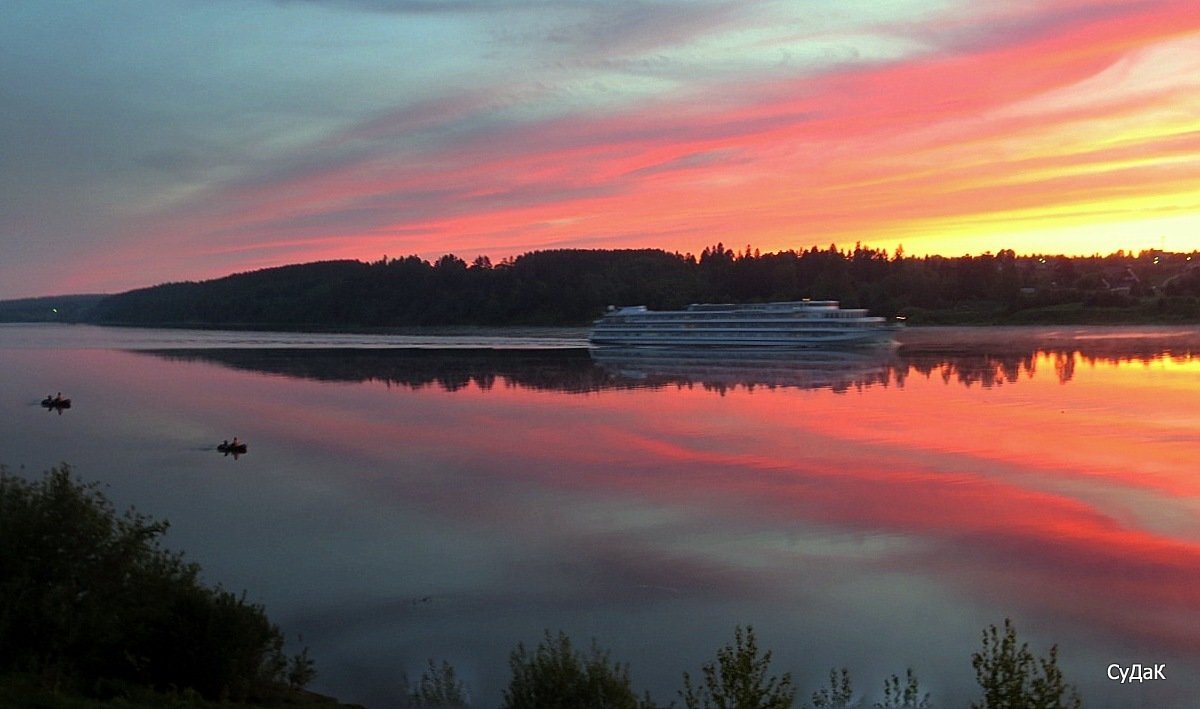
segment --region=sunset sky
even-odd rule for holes
[[[536,249],[651,247],[695,253],[716,242],[768,251],[860,243],[913,254],[998,251],[1088,253],[1151,248],[1200,249],[1200,9],[1194,0],[833,1],[573,0],[5,0],[0,15],[0,299],[71,292],[105,292],[319,259],[484,254],[495,260]]]

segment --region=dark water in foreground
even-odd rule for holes
[[[171,521],[167,543],[203,566],[208,581],[249,592],[294,641],[300,633],[319,664],[315,689],[374,706],[389,706],[404,672],[418,673],[428,657],[450,660],[482,706],[494,706],[508,677],[507,655],[517,642],[536,643],[544,629],[563,629],[583,645],[592,637],[632,667],[634,684],[663,702],[743,624],[753,624],[780,671],[792,670],[805,700],[834,667],[848,666],[867,705],[880,699],[883,678],[913,666],[939,706],[965,706],[976,694],[970,660],[983,627],[1010,617],[1039,654],[1057,641],[1063,667],[1090,706],[1196,706],[1200,676],[1200,335],[1176,329],[913,329],[899,350],[774,357],[663,355],[579,350],[578,333],[471,334],[460,339],[376,339],[0,325],[0,462],[31,475],[67,460],[83,478],[106,481],[113,501]],[[1123,687],[1105,677],[1109,664],[1166,664],[1166,680]],[[238,461],[216,453],[215,444],[236,434],[251,445]],[[71,395],[74,407],[58,416],[37,406],[47,392]]]

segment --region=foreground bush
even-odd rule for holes
[[[122,694],[129,685],[191,691],[210,699],[244,699],[269,697],[312,677],[311,663],[304,652],[290,663],[283,653],[283,635],[267,618],[263,608],[221,588],[208,588],[198,581],[199,567],[162,548],[159,541],[169,525],[130,510],[119,516],[96,484],[81,483],[64,464],[34,482],[12,475],[0,465],[0,673],[30,673],[53,687],[82,691],[97,696]]]
[[[444,661],[439,667],[430,659],[426,668],[414,687],[405,690],[407,709],[465,709],[470,706],[469,693],[462,681],[458,679],[452,666]],[[409,684],[406,676],[404,683],[407,688]]]
[[[752,627],[736,627],[734,644],[718,650],[716,663],[706,663],[702,668],[702,683],[693,685],[690,675],[684,672],[684,689],[680,693],[687,709],[730,709],[737,708],[786,709],[792,706],[795,693],[789,672],[777,677],[768,675],[772,652],[767,651],[760,656]]]
[[[570,707],[621,707],[654,708],[649,696],[638,701],[630,685],[627,666],[610,662],[608,654],[593,645],[589,656],[575,653],[566,634],[551,636],[548,630],[544,640],[532,654],[521,644],[510,656],[513,676],[502,705],[507,709]],[[1005,619],[1003,633],[993,625],[984,631],[982,648],[970,658],[984,698],[971,704],[972,709],[1082,709],[1082,702],[1075,687],[1067,683],[1057,664],[1057,647],[1052,647],[1046,657],[1035,657],[1026,644],[1018,642],[1012,621]],[[796,692],[790,673],[775,676],[770,669],[772,652],[759,650],[752,627],[735,628],[734,642],[718,650],[716,660],[703,665],[698,683],[685,671],[680,696],[686,709],[792,709]],[[872,704],[875,709],[933,709],[930,693],[923,691],[915,671],[909,667],[903,679],[894,673],[883,682],[883,699]],[[828,684],[811,694],[812,709],[848,709],[866,706],[867,698],[856,696],[848,668],[830,670]],[[422,685],[454,687],[454,697],[466,696],[448,664],[439,671],[431,664]],[[415,693],[413,706],[465,706],[465,701],[422,703]],[[430,689],[429,696],[445,696]]]
[[[1010,619],[1005,619],[1003,634],[993,625],[982,632],[982,650],[972,655],[972,664],[975,669],[977,680],[984,692],[983,703],[972,703],[972,709],[1080,709],[1082,702],[1074,686],[1067,684],[1057,664],[1057,646],[1052,646],[1046,658],[1036,658],[1025,643],[1018,644],[1015,628]]]
[[[574,651],[568,637],[561,632],[554,637],[547,631],[543,640],[531,654],[521,643],[509,658],[513,674],[509,686],[504,692],[503,709],[576,709],[582,707],[601,709],[635,709],[652,706],[648,701],[639,701],[632,689],[627,666],[610,662],[607,651],[601,651],[594,643],[587,655]]]

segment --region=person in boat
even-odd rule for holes
[[[58,392],[54,398],[53,403],[57,404],[61,404],[63,400],[63,398],[61,392]]]
[[[238,437],[235,436],[231,445],[231,447],[236,448],[240,445],[239,442]]]
[[[217,447],[220,449],[225,449],[229,448],[229,443],[228,439],[224,439],[221,445]]]

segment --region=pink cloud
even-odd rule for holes
[[[214,273],[234,263],[293,262],[319,258],[458,252],[473,246],[496,258],[546,246],[653,246],[694,252],[719,240],[771,249],[913,237],[907,249],[919,252],[922,225],[937,219],[978,226],[986,240],[938,241],[941,250],[980,251],[1003,247],[1002,223],[1026,209],[1050,223],[1049,211],[1064,211],[1101,222],[1147,215],[1111,200],[1189,193],[1193,187],[1188,164],[1198,152],[1198,135],[1162,126],[1163,114],[1186,97],[1168,84],[1156,93],[1108,97],[1103,103],[1062,101],[1037,110],[1041,97],[1066,95],[1136,53],[1200,32],[1200,18],[1189,3],[1067,4],[1041,8],[1041,16],[995,19],[1006,31],[989,32],[978,17],[949,17],[923,30],[951,47],[905,60],[856,65],[780,78],[695,83],[637,104],[523,120],[520,113],[539,99],[501,87],[448,97],[372,119],[316,145],[310,158],[214,189],[187,211],[168,213],[148,227],[203,260]],[[1137,126],[1141,133],[1115,144],[1106,139],[1116,124]]]

